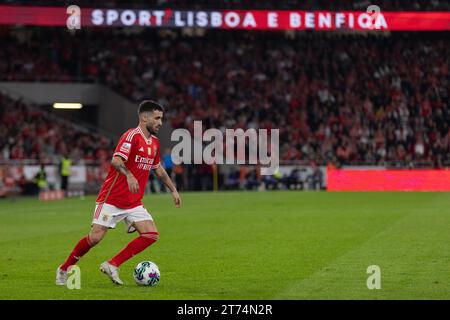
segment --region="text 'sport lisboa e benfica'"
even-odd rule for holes
[[[275,30],[304,29],[329,30],[342,29],[367,30],[449,30],[450,13],[442,12],[375,12],[371,13],[354,11],[335,12],[325,11],[278,11],[256,10],[248,11],[242,10],[226,11],[188,11],[166,10],[126,10],[104,9],[94,9],[90,12],[88,24],[96,26],[131,26],[135,25],[151,27],[173,27],[177,28],[184,27],[230,29],[271,29]]]
[[[338,29],[342,28],[359,29],[388,29],[388,24],[383,14],[379,13],[370,14],[362,12],[339,12],[335,13],[327,12],[309,12],[263,11],[190,11],[130,10],[94,9],[91,15],[91,23],[96,26],[111,26],[115,25],[124,26],[133,26],[131,25],[164,27],[162,26],[181,27],[216,28],[226,29],[230,28],[241,29],[295,29],[299,28],[314,29]]]

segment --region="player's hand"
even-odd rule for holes
[[[172,192],[172,195],[174,202],[175,205],[178,209],[181,205],[181,199],[177,191],[173,191],[175,192]]]
[[[127,181],[129,189],[131,193],[137,193],[139,190],[139,185],[137,180],[132,174],[128,174],[130,175],[127,175]]]

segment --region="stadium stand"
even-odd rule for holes
[[[134,101],[149,97],[157,97],[160,102],[168,106],[168,115],[173,127],[192,129],[193,120],[202,120],[205,127],[250,128],[280,128],[281,160],[285,163],[300,161],[312,162],[323,165],[331,161],[340,165],[384,165],[442,167],[450,160],[449,70],[450,49],[442,37],[427,33],[426,37],[419,33],[397,33],[390,36],[367,36],[347,34],[303,34],[293,38],[276,33],[209,31],[202,37],[188,37],[175,32],[165,36],[151,30],[129,35],[119,31],[111,38],[111,31],[82,31],[75,37],[66,32],[34,29],[27,41],[11,33],[6,35],[6,47],[0,53],[0,78],[7,81],[99,81]],[[29,145],[22,154],[12,149],[9,156],[37,157],[39,152]],[[78,151],[95,157],[96,147],[87,142],[87,149]],[[89,41],[89,48],[81,45]]]
[[[99,160],[109,159],[112,155],[113,143],[109,138],[87,130],[80,126],[74,124],[59,117],[55,117],[38,108],[19,99],[12,98],[5,94],[0,93],[0,160],[37,160],[42,163],[47,163],[58,162],[61,154],[68,151],[70,156],[75,162]]]

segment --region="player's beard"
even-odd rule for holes
[[[150,125],[147,125],[146,127],[148,131],[151,135],[156,135],[157,133],[157,131],[156,133]]]

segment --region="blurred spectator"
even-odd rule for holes
[[[246,176],[246,181],[245,188],[248,190],[257,190],[260,184],[256,170],[257,169],[253,169],[249,171]]]
[[[301,179],[300,174],[300,170],[297,168],[296,168],[292,170],[286,180],[286,188],[290,190],[291,189],[303,189],[303,182]]]
[[[0,179],[0,197],[6,197],[7,195],[7,190],[4,184],[4,183],[3,179]]]
[[[67,196],[69,178],[71,173],[71,161],[69,157],[68,156],[68,152],[64,151],[62,155],[60,161],[59,171],[61,182],[61,188],[65,193]]]
[[[230,170],[230,171],[226,177],[225,178],[224,187],[225,185],[225,190],[235,190],[239,189],[239,171],[235,170]]]
[[[17,183],[19,186],[21,190],[21,194],[27,196],[33,195],[37,195],[39,192],[39,190],[36,184],[31,181],[28,180],[24,177],[26,176],[22,174]]]
[[[319,167],[316,163],[312,163],[311,166],[312,172],[307,178],[307,180],[310,186],[310,189],[315,190],[322,190],[324,187],[324,179],[323,174]]]
[[[39,170],[36,174],[34,178],[34,182],[37,187],[39,191],[45,191],[47,188],[47,175],[45,170],[45,166],[42,164],[41,163]]]
[[[273,175],[267,175],[263,177],[263,181],[265,185],[265,189],[268,190],[277,190],[280,188],[280,184],[282,179],[282,175],[278,168]]]
[[[164,154],[162,158],[163,165],[168,175],[172,178],[172,172],[174,164],[173,163],[171,154],[171,150],[168,148],[166,148],[164,152]]]
[[[184,182],[184,169],[183,164],[178,164],[174,166],[175,182],[176,186],[179,191],[182,191],[186,189],[186,186]]]
[[[149,181],[147,185],[146,186],[146,194],[151,193],[158,193],[166,190],[165,188],[157,177],[153,169],[150,173],[149,176]]]

